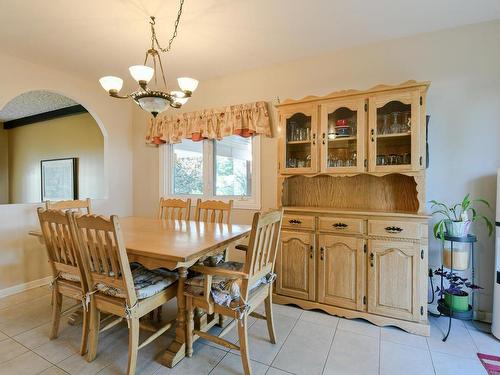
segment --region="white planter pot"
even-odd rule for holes
[[[460,248],[454,247],[453,252],[453,270],[463,271],[468,269],[469,263],[469,252],[466,247]],[[445,247],[443,251],[443,264],[446,268],[451,269],[452,264],[451,263],[451,249],[446,247]]]
[[[446,233],[448,236],[459,237],[463,237],[467,235],[469,231],[469,229],[471,222],[469,221],[457,221],[445,220],[444,225],[445,223]]]

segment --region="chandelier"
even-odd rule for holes
[[[179,108],[186,103],[198,86],[198,81],[192,78],[182,77],[177,79],[180,91],[172,91],[168,92],[165,76],[161,59],[160,52],[164,53],[170,51],[173,41],[177,35],[177,30],[182,12],[182,7],[185,0],[180,0],[180,5],[172,36],[169,41],[167,48],[162,48],[159,43],[156,35],[155,26],[155,17],[150,16],[151,40],[151,48],[147,50],[143,65],[136,65],[129,67],[129,71],[132,77],[136,80],[140,87],[138,90],[124,96],[120,95],[119,92],[123,85],[123,80],[115,76],[107,76],[100,78],[99,82],[104,89],[108,92],[111,97],[122,99],[131,98],[144,110],[151,113],[155,117],[160,113],[166,110],[169,105],[174,108]],[[158,83],[157,71],[159,66],[164,90],[155,90],[148,88],[148,83],[154,78],[155,87]],[[149,58],[153,67],[147,65]]]

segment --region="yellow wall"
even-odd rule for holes
[[[4,124],[0,123],[0,204],[4,204],[8,203],[9,197],[8,171],[8,140],[7,131],[3,129],[3,125]]]
[[[89,113],[83,113],[19,127],[7,131],[9,145],[8,149],[9,173],[9,203],[28,203],[41,202],[41,182],[40,160],[77,157],[79,168],[79,198],[104,198],[104,140],[98,125]]]

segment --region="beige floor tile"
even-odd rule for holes
[[[304,311],[300,316],[300,320],[307,321],[314,323],[328,326],[337,327],[338,323],[340,319],[338,317],[330,315],[324,312],[320,311]]]
[[[258,320],[249,328],[248,332],[249,350],[251,359],[265,364],[270,365],[279,351],[288,335],[297,321],[296,319],[291,317],[275,314],[274,318],[277,343],[273,345],[269,340],[269,336],[266,322],[262,320]],[[230,350],[234,354],[239,354],[239,351]]]
[[[32,350],[45,359],[52,363],[56,364],[73,355],[79,353],[80,347],[80,339],[74,341],[68,340],[61,338],[56,338],[58,339],[51,340]]]
[[[327,359],[335,328],[299,320],[284,343],[280,351],[272,363],[272,366],[298,375],[318,375],[322,373],[325,363]]]
[[[23,302],[32,301],[35,299],[49,295],[52,293],[51,289],[47,286],[43,286],[35,288],[19,293],[6,297],[0,299],[0,309],[6,308]]]
[[[33,375],[38,374],[52,366],[52,364],[30,351],[29,351],[9,361],[3,363],[0,367],[0,375]]]
[[[239,340],[238,335],[237,326],[233,327],[223,338],[231,342],[236,344]],[[223,346],[207,340],[200,338],[198,341],[203,344],[213,346],[217,348],[225,351],[229,351],[229,349]],[[210,329],[209,333],[214,335],[218,335],[222,331],[222,327],[215,326]],[[248,329],[258,320],[252,317],[248,317]],[[230,320],[228,318],[226,325],[229,324]]]
[[[432,358],[436,374],[437,375],[487,375],[487,373],[481,364],[478,359],[471,359],[459,357],[442,353],[432,353]]]
[[[287,316],[293,318],[299,318],[303,311],[303,310],[297,307],[293,306],[285,305],[273,304],[273,313],[276,314]]]
[[[486,333],[476,330],[468,329],[469,333],[479,352],[496,355],[500,355],[500,341],[491,334]]]
[[[382,341],[380,351],[380,375],[396,375],[400,374],[411,375],[433,375],[434,373],[431,356],[428,350],[417,349],[417,348],[405,345]]]
[[[289,375],[291,374],[282,370],[271,367],[269,367],[268,372],[267,370],[266,375]]]
[[[430,329],[430,335],[427,339],[431,352],[439,352],[459,356],[465,358],[476,358],[477,349],[468,330],[464,326],[457,325],[453,327],[449,336],[446,342],[443,342],[442,340],[446,331],[443,330],[434,324],[431,324]]]
[[[10,360],[21,355],[22,354],[28,351],[28,349],[12,339],[9,338],[0,342],[0,363],[2,363]]]
[[[411,334],[400,329],[395,327],[381,327],[381,340],[400,344],[407,345],[422,349],[428,350],[428,347],[426,337],[417,335]]]
[[[243,374],[243,369],[241,361],[241,357],[237,355],[232,353],[228,353],[222,360],[214,369],[209,375],[236,375]],[[264,375],[269,367],[259,362],[251,361],[252,375]]]
[[[40,373],[39,375],[67,375],[68,373],[59,368],[55,366],[52,366]]]
[[[324,375],[365,375],[378,374],[379,366],[379,339],[347,331],[337,330],[333,342],[324,370]]]
[[[221,360],[227,352],[223,351],[211,346],[195,343],[193,356],[190,358],[185,358],[173,368],[169,368],[162,366],[154,375],[206,375],[210,373]]]
[[[2,332],[0,332],[0,341],[1,341],[5,340],[9,338],[7,335]]]
[[[371,323],[361,319],[340,319],[337,328],[339,330],[347,331],[372,337],[376,338],[380,338],[380,327],[376,326]]]

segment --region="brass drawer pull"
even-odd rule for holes
[[[348,226],[349,225],[341,222],[337,223],[332,224],[332,226],[336,229],[346,229]]]
[[[298,225],[302,224],[302,221],[297,219],[291,219],[287,222],[290,222],[288,223],[294,225]]]
[[[401,233],[403,230],[402,228],[394,226],[387,226],[389,227],[385,227],[385,229],[388,233],[395,234]]]

